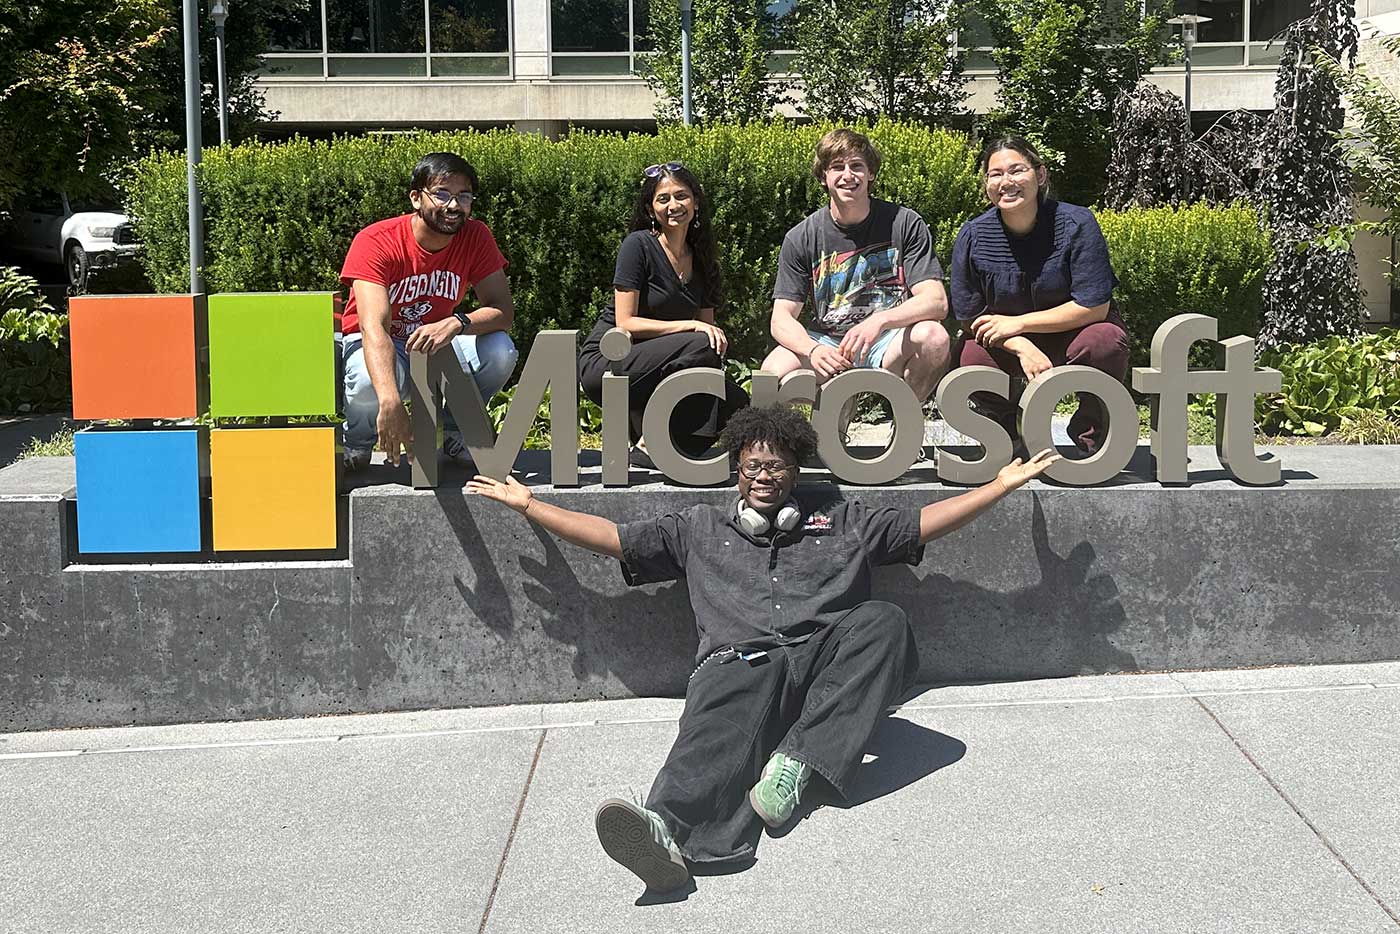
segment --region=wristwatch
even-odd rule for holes
[[[471,321],[467,313],[459,309],[453,312],[453,317],[455,317],[461,325],[462,329],[462,333],[466,333],[469,329]]]

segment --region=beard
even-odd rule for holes
[[[437,233],[450,236],[458,232],[465,223],[466,217],[464,213],[457,213],[454,220],[449,220],[445,211],[438,209],[429,209],[425,207],[420,207],[417,213],[427,227]]]

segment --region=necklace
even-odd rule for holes
[[[693,251],[687,256],[679,259],[673,256],[668,248],[666,240],[658,234],[657,240],[669,264],[680,283],[684,285],[689,283],[693,277]],[[687,264],[689,269],[683,269]]]

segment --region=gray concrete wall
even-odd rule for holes
[[[683,585],[626,588],[615,563],[554,540],[497,505],[463,495],[459,473],[437,492],[408,490],[406,472],[377,466],[351,495],[349,558],[340,561],[99,566],[75,561],[64,540],[71,532],[71,460],[26,460],[0,473],[0,730],[274,717],[681,693],[694,658],[693,622]],[[1208,449],[1192,449],[1194,486],[1167,490],[1147,481],[1145,449],[1116,486],[1080,491],[1037,483],[1014,494],[974,525],[931,545],[921,567],[882,570],[876,594],[904,606],[915,626],[927,681],[1015,679],[1084,673],[1400,659],[1400,459],[1395,448],[1282,447],[1285,484],[1273,489],[1242,488],[1225,479]],[[622,520],[702,501],[725,503],[732,493],[649,484],[625,490],[537,488],[543,499]],[[844,491],[873,504],[920,504],[959,492],[916,472],[902,486]],[[531,483],[545,481],[543,458],[529,456],[520,463]]]

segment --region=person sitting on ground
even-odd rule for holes
[[[1051,199],[1046,167],[1036,150],[1022,138],[1010,136],[991,141],[979,158],[991,209],[964,224],[954,244],[950,285],[954,315],[967,326],[959,358],[960,365],[992,366],[1030,381],[1056,366],[1071,364],[1091,366],[1122,380],[1127,373],[1129,349],[1126,327],[1111,296],[1117,283],[1101,229],[1089,209]],[[1088,454],[1098,450],[1106,436],[1104,406],[1095,394],[1080,393],[1078,408],[1069,424],[1069,435],[1077,447]],[[1019,439],[1016,403],[989,393],[975,393],[972,401],[981,412],[1001,423],[1013,440]]]
[[[467,491],[497,499],[564,540],[619,560],[629,586],[685,579],[699,634],[698,665],[690,677],[678,735],[644,805],[611,798],[598,807],[594,821],[604,851],[657,891],[674,890],[689,879],[689,864],[730,864],[752,858],[763,824],[778,828],[790,819],[808,782],[815,780],[842,798],[848,797],[868,739],[891,703],[906,690],[919,669],[912,631],[902,608],[870,597],[872,566],[921,562],[924,543],[962,527],[1005,495],[1043,472],[1058,456],[1047,449],[1027,464],[1015,459],[986,486],[919,508],[875,508],[843,499],[833,489],[797,491],[800,461],[815,454],[816,436],[808,420],[786,406],[739,411],[726,427],[722,443],[738,460],[737,499],[724,506],[698,504],[680,512],[623,524],[541,502],[512,477],[503,483],[478,475]]]
[[[678,162],[646,167],[635,203],[629,233],[623,240],[616,261],[613,298],[582,346],[578,361],[579,381],[586,395],[601,405],[604,373],[629,376],[629,431],[634,448],[631,460],[635,465],[652,468],[642,435],[643,410],[657,386],[668,375],[692,367],[722,369],[729,339],[716,322],[716,311],[723,303],[723,284],[704,192],[696,176]],[[715,443],[730,414],[749,404],[748,393],[727,377],[725,399],[699,393],[685,398],[674,409],[670,426],[676,448],[688,457],[699,457]],[[630,334],[634,346],[623,360],[611,362],[599,350],[601,339],[614,326]]]
[[[344,375],[345,465],[352,471],[367,467],[376,438],[392,464],[398,465],[400,448],[411,459],[411,428],[403,400],[411,352],[430,354],[450,344],[464,370],[472,375],[484,401],[488,402],[512,375],[519,354],[508,333],[514,313],[510,288],[504,272],[506,262],[486,224],[470,216],[479,188],[478,175],[467,161],[452,153],[429,153],[412,170],[408,196],[414,212],[371,224],[355,235],[340,276],[350,292],[342,319]],[[449,411],[444,419],[443,453],[465,467],[471,457]],[[473,290],[481,306],[468,313],[460,307]]]
[[[761,369],[781,376],[798,369],[811,369],[820,383],[854,367],[884,368],[904,378],[921,402],[930,396],[949,364],[950,340],[942,321],[948,314],[941,269],[928,226],[914,210],[872,197],[870,188],[881,167],[881,155],[866,136],[848,129],[833,129],[818,141],[811,171],[830,196],[828,202],[788,231],[781,247],[769,329],[778,346],[765,358]],[[798,321],[809,298],[814,309],[808,327]],[[849,421],[849,410],[840,418],[843,426]]]

